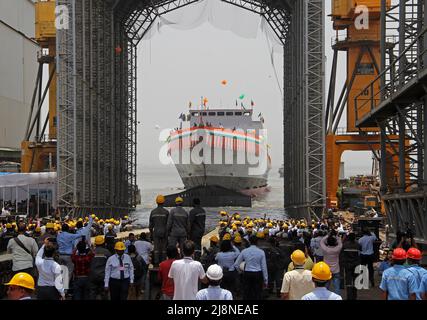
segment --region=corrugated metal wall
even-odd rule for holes
[[[0,48],[0,147],[5,147],[19,149],[22,138],[23,139],[26,121],[36,78],[37,68],[37,45],[22,34],[24,34],[28,37],[34,37],[34,6],[30,0],[0,0]]]

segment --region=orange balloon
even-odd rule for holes
[[[227,84],[227,80],[222,80],[221,83],[222,85],[226,85]]]

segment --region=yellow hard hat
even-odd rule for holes
[[[99,222],[100,224],[104,224],[104,220],[102,219],[100,219]]]
[[[226,216],[227,214],[227,212],[223,210],[222,210],[218,213],[222,216]]]
[[[227,234],[225,234],[224,233],[223,240],[231,240],[231,235],[229,233],[225,233]]]
[[[304,228],[306,228],[306,224],[305,223],[301,223],[301,227]]]
[[[270,223],[267,223],[266,227],[268,228],[272,228],[273,226],[273,224],[269,222]]]
[[[156,203],[159,204],[163,204],[165,201],[165,197],[162,195],[158,195],[156,198]]]
[[[111,226],[110,224],[108,227],[108,230],[112,230],[113,228],[112,224]]]
[[[261,239],[264,238],[265,238],[265,234],[262,232],[257,232],[256,235],[256,237]]]
[[[240,220],[238,220],[234,222],[236,226],[237,225],[241,225],[242,224]]]
[[[237,243],[241,243],[242,241],[242,239],[240,235],[241,234],[237,235],[234,237],[234,242]]]
[[[237,230],[237,226],[236,225],[232,225],[232,230],[235,231]]]
[[[35,230],[35,232],[41,232],[41,228],[40,227],[36,227]]]
[[[214,235],[212,236],[211,236],[209,240],[216,243],[219,242],[219,238],[215,235]]]
[[[95,237],[95,245],[100,245],[104,244],[105,241],[104,236],[100,235],[99,235]]]
[[[306,258],[304,252],[300,250],[295,250],[291,255],[291,260],[293,261],[294,265],[304,265],[306,260]]]
[[[124,251],[126,248],[124,243],[120,241],[116,243],[114,247],[114,249],[120,251]]]
[[[8,224],[7,222],[6,227],[8,229],[12,228],[12,226],[9,222]]]
[[[22,272],[15,274],[10,281],[11,282],[6,283],[6,285],[13,285],[18,286],[29,289],[34,290],[35,288],[35,284],[34,279],[30,274]]]
[[[315,279],[322,281],[327,281],[331,279],[332,278],[332,274],[330,268],[326,263],[322,261],[315,264],[312,269],[312,277]]]
[[[119,221],[115,221],[114,223],[115,225],[119,225],[121,223]]]
[[[266,227],[263,231],[263,232],[265,235],[269,235],[269,229],[267,228]]]
[[[49,222],[49,223],[46,224],[46,228],[49,229],[54,229],[54,223]]]
[[[124,216],[124,219],[128,219],[129,217],[128,216]]]
[[[239,220],[241,219],[241,216],[238,214],[236,214],[234,218],[234,219]]]
[[[94,219],[96,216],[97,215],[93,214],[90,216]]]
[[[100,218],[96,217],[93,219],[97,222],[100,220],[98,219]]]
[[[185,202],[184,201],[182,197],[176,197],[175,202],[177,204]]]
[[[81,218],[79,218],[78,221],[83,221],[83,219]]]

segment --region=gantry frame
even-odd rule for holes
[[[85,214],[89,212],[119,214],[135,208],[136,172],[136,89],[136,47],[157,17],[168,12],[190,5],[199,0],[57,0],[57,5],[67,5],[70,16],[70,28],[57,30],[58,112],[58,205],[67,210],[72,209],[75,215]],[[325,201],[324,130],[324,0],[221,0],[227,3],[252,11],[263,16],[284,46],[284,141],[293,141],[290,147],[288,143],[284,148],[285,176],[284,184],[285,196],[285,207],[290,215],[309,218],[311,209],[322,209]]]
[[[427,246],[427,158],[426,154],[427,122],[426,110],[427,106],[427,0],[394,0],[391,8],[386,10],[385,1],[381,0],[382,7],[381,68],[381,73],[374,82],[368,85],[367,90],[373,87],[376,83],[380,83],[381,91],[364,98],[362,93],[355,98],[357,125],[362,128],[375,124],[381,128],[381,154],[380,169],[382,197],[391,229],[391,234],[395,236],[398,231],[405,232],[409,229],[413,232],[416,241]],[[387,138],[391,134],[399,136],[398,144],[394,146]],[[363,116],[358,115],[356,111],[366,106],[370,107],[369,113]],[[391,181],[386,173],[394,170],[398,173]],[[387,155],[386,149],[393,150],[392,154]]]

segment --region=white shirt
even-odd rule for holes
[[[124,253],[122,258],[123,260],[123,270],[122,270],[120,265],[119,256],[115,254],[108,258],[105,269],[105,274],[104,283],[105,287],[109,287],[109,278],[117,279],[121,279],[121,270],[124,271],[124,279],[130,278],[131,285],[134,281],[134,269],[132,261],[129,255]]]
[[[205,278],[205,272],[201,263],[197,261],[195,261],[190,257],[184,257],[183,259],[177,260],[172,263],[168,276],[174,280],[174,295],[173,300],[195,300],[198,290],[198,280]]]
[[[150,253],[153,249],[153,245],[149,242],[148,241],[138,240],[139,241],[135,241],[134,245],[136,249],[136,252],[143,258],[147,265],[148,263],[149,265],[149,257]]]
[[[311,292],[315,288],[314,284],[312,280],[311,271],[299,268],[298,268],[284,274],[281,291],[281,293],[289,293],[289,300],[300,300],[305,295]]]
[[[302,300],[342,300],[342,297],[330,291],[325,287],[317,287],[311,292],[305,295],[300,299]]]
[[[229,290],[223,289],[218,286],[211,286],[211,284],[208,288],[200,290],[196,295],[196,300],[233,300],[232,294]]]
[[[33,238],[20,234],[18,238],[22,243],[27,250],[31,252],[31,255],[27,253],[24,249],[19,246],[14,239],[10,239],[7,246],[7,252],[12,254],[12,260],[13,264],[12,267],[12,271],[16,271],[20,270],[34,267],[33,263],[33,259],[37,254],[38,250],[38,246],[36,242]]]
[[[65,296],[64,289],[63,281],[62,270],[59,264],[52,259],[54,258],[43,258],[44,251],[45,245],[43,245],[38,252],[36,258],[36,264],[38,271],[39,275],[38,282],[38,286],[45,286],[56,287],[61,296]]]

